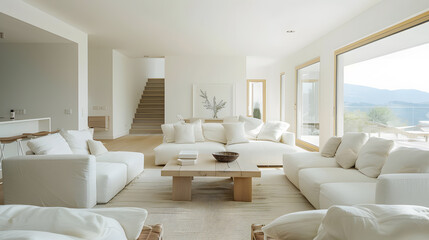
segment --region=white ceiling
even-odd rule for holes
[[[70,43],[70,41],[29,24],[16,19],[4,14],[0,14],[0,32],[4,32],[4,37],[2,40],[0,37],[0,43]]]
[[[112,47],[131,57],[179,55],[235,55],[280,57],[293,52],[307,45],[343,24],[382,0],[125,0],[24,0],[30,4],[90,34],[90,43]],[[293,34],[286,34],[288,29],[296,30]]]

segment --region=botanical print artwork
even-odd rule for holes
[[[216,83],[199,83],[193,85],[193,118],[214,119],[222,119],[229,116],[233,116],[235,111],[234,107],[235,91],[234,84]]]
[[[200,89],[200,97],[204,99],[203,103],[205,108],[212,111],[213,113],[212,119],[217,119],[218,117],[218,112],[223,109],[224,109],[227,102],[223,100],[220,100],[218,103],[216,100],[216,96],[213,96],[213,99],[211,103],[207,95],[207,91],[202,91],[204,90]]]

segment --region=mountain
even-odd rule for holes
[[[397,102],[419,104],[429,104],[429,93],[413,89],[390,90],[373,88],[369,87],[351,84],[344,84],[344,100],[345,104],[349,105],[353,105],[359,103],[368,103],[368,105],[384,105],[388,103]]]

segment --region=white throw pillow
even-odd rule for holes
[[[250,141],[246,138],[245,134],[244,123],[224,123],[223,125],[228,145],[232,144],[243,143],[247,143]]]
[[[171,143],[175,141],[175,137],[174,124],[162,124],[161,127],[161,129],[163,133],[163,138],[164,142],[169,143]]]
[[[239,122],[239,117],[237,116],[227,116],[229,117],[224,117],[223,119],[223,123],[235,123]]]
[[[55,133],[50,135],[41,137],[28,141],[27,144],[31,151],[36,155],[45,155],[66,154],[73,154],[73,153],[70,147],[66,141],[59,133]]]
[[[203,131],[205,139],[209,141],[217,142],[221,143],[225,143],[227,142],[223,125],[219,123],[205,123],[201,126],[203,126]]]
[[[320,226],[317,237],[313,240],[330,240],[334,239],[349,240],[416,240],[428,239],[429,233],[429,208],[419,206],[401,205],[357,205],[355,206],[334,206],[329,208]]]
[[[250,117],[248,117],[240,115],[239,117],[239,121],[242,122],[244,122],[245,132],[246,130],[247,137],[254,139],[256,139],[256,138],[261,130],[263,125],[263,121],[262,120]]]
[[[193,125],[194,129],[195,141],[197,142],[201,142],[205,141],[203,134],[202,125],[202,121],[201,119],[197,119],[191,123]]]
[[[262,228],[265,235],[273,238],[277,240],[311,240],[317,235],[318,229],[327,210],[314,210],[308,211],[296,212],[284,215],[276,219],[267,225]]]
[[[345,133],[339,146],[336,153],[335,158],[338,164],[342,167],[346,169],[350,168],[354,166],[358,156],[358,153],[361,148],[365,143],[367,141],[368,137],[365,133]]]
[[[390,153],[381,171],[381,174],[400,173],[429,173],[429,151],[414,148],[400,147]]]
[[[332,158],[334,157],[340,144],[341,144],[341,137],[331,137],[321,150],[321,154],[323,157]]]
[[[179,125],[174,125],[175,133],[175,143],[181,144],[194,143],[195,143],[195,141],[194,126],[191,124],[177,124]]]
[[[271,141],[278,142],[281,140],[282,134],[289,128],[290,124],[285,122],[279,121],[269,121],[264,124],[260,132],[257,137],[258,140],[267,140]]]
[[[385,139],[372,137],[367,142],[360,150],[358,156],[355,167],[361,172],[367,176],[375,178],[379,176],[382,168],[391,150],[394,145],[394,141]]]
[[[91,154],[97,156],[108,152],[107,148],[104,145],[101,141],[89,140],[88,139],[88,144],[90,151]]]
[[[87,141],[93,139],[93,137],[92,130],[88,129],[84,129],[86,130],[63,130],[60,132],[69,145],[71,149],[74,154],[90,154]]]

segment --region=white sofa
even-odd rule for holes
[[[301,192],[315,208],[325,209],[335,205],[375,204],[408,204],[425,206],[429,206],[429,173],[412,173],[382,174],[376,178],[372,178],[363,174],[355,168],[347,169],[341,168],[333,158],[322,157],[319,152],[304,152],[306,153],[284,154],[283,167],[286,176]]]
[[[178,158],[178,155],[181,150],[196,150],[201,154],[210,154],[214,152],[225,151],[239,152],[241,158],[254,162],[260,166],[281,166],[282,164],[283,155],[287,153],[292,153],[304,151],[304,150],[295,146],[295,137],[294,133],[288,132],[283,132],[280,142],[250,140],[250,143],[243,143],[227,145],[222,143],[209,141],[199,142],[192,144],[163,143],[155,148],[155,165],[164,165],[169,161]]]
[[[84,208],[90,208],[99,203],[107,203],[129,183],[144,170],[144,154],[135,152],[109,152],[105,152],[96,156],[87,154],[74,154],[70,149],[66,149],[71,154],[58,154],[65,149],[57,149],[61,143],[63,148],[68,147],[66,142],[58,143],[63,140],[58,134],[37,139],[40,149],[47,149],[55,155],[35,155],[19,156],[3,160],[2,166],[4,187],[3,186],[5,204],[22,204],[42,206],[54,206]],[[86,148],[86,142],[77,142]],[[58,142],[52,142],[53,138]]]

